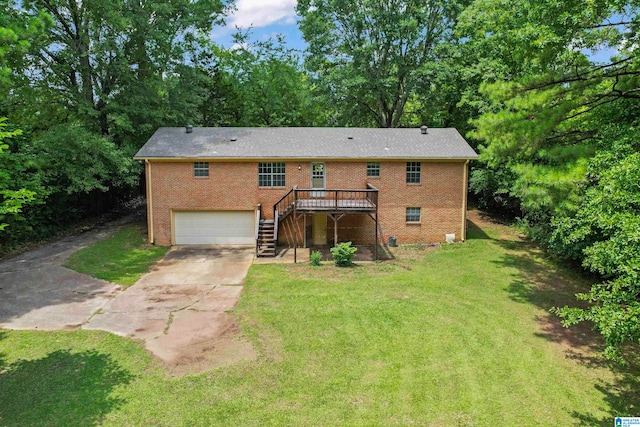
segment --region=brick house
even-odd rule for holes
[[[161,245],[200,244],[256,244],[259,256],[273,255],[275,244],[295,246],[333,245],[335,241],[351,241],[355,244],[385,243],[393,235],[399,244],[444,241],[447,234],[454,234],[457,240],[465,240],[468,162],[478,156],[455,129],[428,129],[424,126],[419,129],[311,128],[160,128],[133,158],[145,161],[149,241]]]

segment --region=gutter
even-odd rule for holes
[[[146,185],[147,183],[147,209],[148,231],[148,239],[150,244],[154,244],[155,240],[154,232],[153,211],[152,181],[151,162],[147,159],[145,159]]]
[[[467,229],[466,225],[467,206],[468,192],[468,170],[469,160],[467,160],[464,165],[463,178],[463,198],[462,215],[461,240],[464,241],[466,240],[466,233]]]

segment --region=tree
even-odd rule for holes
[[[568,326],[582,320],[591,321],[607,340],[606,356],[618,357],[627,341],[640,339],[640,330],[637,325],[639,291],[636,248],[638,236],[636,199],[640,190],[634,183],[633,167],[637,167],[637,144],[628,143],[637,139],[640,86],[639,56],[637,51],[638,3],[634,1],[599,0],[592,2],[536,2],[512,3],[495,0],[478,0],[461,15],[458,29],[493,71],[484,78],[477,94],[485,98],[485,112],[473,122],[475,129],[470,135],[482,142],[479,169],[472,174],[471,187],[478,193],[507,201],[510,207],[516,202],[530,235],[556,254],[581,261],[586,268],[601,275],[602,280],[594,285],[591,292],[578,296],[593,303],[588,309],[566,308],[556,310]],[[618,53],[608,62],[595,62],[586,54],[604,47],[615,47]]]
[[[20,213],[24,205],[34,200],[35,192],[22,188],[16,190],[11,188],[12,179],[6,168],[9,162],[7,158],[9,154],[5,151],[9,148],[8,145],[3,143],[3,140],[20,134],[20,131],[15,131],[9,132],[4,130],[6,123],[6,118],[0,118],[0,231],[4,230],[9,224],[2,221],[8,216],[14,216]]]
[[[425,96],[432,91],[431,82],[434,65],[438,59],[438,46],[450,39],[457,14],[461,8],[460,2],[433,0],[428,1],[406,0],[390,1],[368,0],[349,1],[341,0],[300,0],[297,5],[297,12],[301,16],[300,27],[305,39],[309,43],[306,66],[315,75],[330,104],[338,105],[341,111],[336,118],[337,124],[366,125],[376,125],[382,127],[395,127],[399,126],[408,103],[414,95]]]
[[[230,2],[223,0],[118,1],[0,0],[0,114],[24,132],[13,137],[0,157],[3,203],[13,214],[3,216],[3,222],[11,225],[2,235],[0,246],[6,248],[15,242],[46,237],[73,221],[87,215],[100,214],[131,194],[141,175],[141,166],[130,158],[158,126],[185,125],[185,118],[195,117],[204,101],[202,97],[190,97],[194,82],[196,91],[207,84],[192,65],[208,43],[211,26],[222,22]],[[19,205],[28,200],[30,204],[19,211]],[[32,193],[17,193],[26,188]]]
[[[299,52],[286,47],[284,37],[276,36],[264,41],[251,41],[251,31],[234,34],[235,47],[228,50],[217,50],[220,61],[217,74],[224,82],[232,87],[233,91],[226,90],[233,95],[226,100],[230,102],[226,106],[235,110],[235,126],[317,126],[324,123],[323,112],[314,94],[314,89],[307,74],[302,67]]]
[[[155,128],[159,122],[154,114],[163,103],[162,79],[202,45],[213,25],[221,23],[227,6],[223,0],[124,1],[88,1],[30,0],[10,5],[10,12],[18,19],[27,19],[47,14],[51,19],[47,32],[33,42],[26,53],[24,67],[31,71],[28,84],[18,88],[32,93],[34,86],[40,94],[48,94],[42,98],[31,96],[33,109],[42,113],[50,109],[57,110],[61,104],[64,109],[104,135],[113,135],[119,144],[131,134],[140,137],[136,130],[141,127],[147,132],[146,122]],[[49,106],[50,100],[55,100],[57,105]],[[24,95],[18,91],[15,96]],[[136,111],[138,117],[131,117]]]
[[[610,358],[622,360],[623,350],[627,343],[640,340],[640,234],[640,143],[640,132],[636,129],[616,129],[617,125],[611,125],[610,136],[614,143],[610,143],[590,162],[583,200],[574,215],[554,218],[554,230],[552,244],[561,249],[570,256],[582,258],[583,265],[591,271],[602,276],[605,280],[594,284],[589,292],[576,295],[579,299],[590,302],[588,308],[564,307],[553,310],[562,317],[565,325],[570,326],[582,321],[590,321],[606,340],[606,355]]]

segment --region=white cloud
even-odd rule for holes
[[[228,21],[230,25],[245,28],[252,26],[255,28],[267,26],[277,22],[291,24],[296,21],[295,7],[298,0],[238,0],[236,3],[237,10],[232,13]]]
[[[230,50],[248,50],[250,49],[250,45],[247,43],[235,43],[231,46]]]

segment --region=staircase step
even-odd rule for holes
[[[271,219],[261,219],[259,223],[257,244],[256,257],[275,257],[276,253],[275,220]]]

